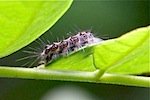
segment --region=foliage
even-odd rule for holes
[[[23,68],[0,66],[0,77],[7,77],[22,78],[35,79],[58,80],[79,81],[101,83],[106,83],[128,85],[150,87],[150,78],[142,76],[135,76],[145,73],[150,73],[149,63],[149,59],[150,53],[149,55],[150,26],[142,28],[140,28],[132,31],[118,38],[109,40],[83,48],[66,57],[62,57],[46,66],[41,65],[45,67],[44,69],[32,68]],[[6,56],[16,51],[25,46],[33,41],[37,38],[53,25],[65,12],[70,6],[72,1],[54,1],[50,2],[42,1],[33,2],[32,4],[28,2],[23,3],[19,1],[15,2],[11,2],[7,4],[5,1],[0,4],[1,11],[0,9],[1,17],[0,15],[1,20],[0,25],[0,57]]]

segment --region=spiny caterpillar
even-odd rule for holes
[[[77,34],[69,37],[63,40],[58,42],[53,42],[51,45],[50,43],[46,45],[43,41],[39,39],[42,44],[44,45],[44,49],[42,48],[42,50],[39,48],[36,49],[31,47],[28,48],[34,51],[23,51],[26,53],[30,54],[30,55],[23,58],[16,60],[19,61],[27,59],[36,57],[36,59],[28,66],[30,67],[34,67],[32,66],[36,63],[38,63],[38,65],[44,65],[44,66],[50,63],[54,60],[62,56],[66,56],[69,55],[74,52],[80,49],[82,49],[86,46],[92,45],[96,43],[98,43],[104,40],[102,40],[102,39],[94,37],[93,33],[90,31],[80,31],[82,32],[77,32]],[[29,62],[24,64],[23,66],[24,66],[30,63],[31,61]],[[40,52],[36,50],[39,49],[40,51]],[[40,44],[39,42],[36,43]],[[43,47],[41,45],[39,46]]]
[[[95,37],[94,37],[92,32],[88,31],[81,31],[83,32],[78,32],[77,34],[66,39],[59,42],[55,42],[51,44],[47,44],[44,49],[40,54],[39,56],[40,62],[39,60],[39,65],[44,64],[45,64],[45,65],[49,63],[55,59],[56,59],[61,56],[65,56],[72,52],[73,52],[81,48],[82,47],[98,42],[102,41],[103,40]]]

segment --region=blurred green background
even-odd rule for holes
[[[133,0],[129,0],[125,1],[121,0],[109,0],[105,1],[97,0],[83,1],[77,0],[79,1],[74,1],[71,7],[67,12],[53,27],[40,37],[40,38],[44,40],[49,39],[51,42],[57,40],[58,37],[60,41],[63,37],[67,37],[67,33],[73,33],[77,31],[84,30],[92,29],[96,36],[101,37],[106,39],[118,37],[125,33],[137,28],[149,25],[150,23],[150,2],[147,0],[138,0],[140,1]],[[132,100],[149,100],[150,88],[133,87],[125,86],[114,85],[102,84],[87,83],[75,82],[51,81],[47,80],[36,80],[18,79],[0,78],[0,100],[58,100]],[[15,60],[26,55],[21,51],[28,49],[28,46],[9,56],[0,59],[0,65],[13,66],[20,66],[24,64],[27,60],[20,62],[16,62]],[[33,47],[35,48],[40,46],[37,43],[33,42],[29,46]]]

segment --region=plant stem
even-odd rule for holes
[[[93,72],[89,72],[77,71],[69,71],[53,70],[46,69],[42,68],[44,69],[34,68],[27,68],[11,67],[0,67],[0,77],[5,77],[20,78],[34,79],[38,79],[53,80],[62,80],[77,81],[86,81],[91,82],[95,81],[95,75],[100,72],[97,70]]]
[[[106,73],[101,77],[100,82],[103,83],[108,83],[115,84],[124,85],[137,86],[146,87],[150,87],[150,77],[137,76],[127,75],[109,74]]]
[[[74,71],[69,71],[51,70],[45,69],[31,68],[27,68],[9,67],[0,67],[0,77],[17,78],[34,79],[38,79],[53,80],[57,80],[74,81],[88,82],[101,83],[117,84],[124,85],[137,86],[146,87],[150,87],[150,78],[148,77],[133,76],[129,75],[106,74],[106,73],[102,75],[98,80],[97,75],[102,72],[99,70],[97,70],[93,72]]]

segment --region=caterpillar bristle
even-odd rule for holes
[[[38,52],[40,50],[41,52],[41,49],[39,48],[35,48],[28,46],[28,47],[30,50]]]
[[[17,62],[31,58],[34,58],[39,56],[37,55],[29,55],[31,56],[26,56],[22,58],[20,58],[16,60]]]
[[[39,53],[34,51],[23,50],[25,51],[22,52],[26,53],[31,54],[39,55]]]
[[[47,44],[40,38],[37,39],[41,42],[41,43],[43,46]]]
[[[31,68],[29,67],[33,67],[34,64],[39,60],[39,56],[27,67]]]

